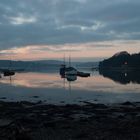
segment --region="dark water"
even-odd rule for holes
[[[139,73],[135,77],[136,71],[135,74],[131,73],[125,72],[118,73],[118,72],[107,74],[109,73],[100,72],[102,73],[97,72],[93,72],[89,71],[91,72],[91,77],[86,78],[78,77],[69,77],[73,80],[67,82],[67,79],[63,79],[59,74],[59,72],[49,73],[51,72],[41,73],[30,72],[26,73],[18,73],[10,79],[9,77],[4,77],[0,78],[0,100],[11,101],[40,101],[40,100],[46,103],[52,103],[56,104],[61,103],[81,103],[81,101],[88,101],[96,103],[115,103],[127,101],[140,101],[140,90]]]

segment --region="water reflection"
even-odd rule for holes
[[[108,78],[104,77],[97,72],[93,72],[93,76],[89,77],[85,77],[85,78],[77,76],[64,77],[60,77],[59,73],[34,73],[28,72],[30,73],[18,73],[14,76],[12,78],[10,83],[10,81],[9,77],[3,78],[0,79],[0,98],[5,97],[8,99],[17,100],[36,100],[31,98],[31,97],[35,96],[39,96],[38,100],[48,100],[46,101],[55,103],[60,101],[64,101],[68,103],[70,103],[73,101],[83,100],[94,101],[94,100],[102,102],[114,102],[122,100],[120,101],[126,101],[130,99],[136,100],[140,98],[140,88],[139,84],[134,83],[130,83],[126,85],[117,83],[112,81],[111,78]],[[129,75],[124,73],[123,77],[127,77]]]
[[[118,82],[122,84],[124,84],[135,83],[140,84],[140,72],[138,71],[117,71],[113,70],[115,71],[111,70],[100,70],[99,73],[105,77],[109,78],[116,82]]]
[[[75,68],[73,73],[73,69],[71,70],[68,71],[70,72],[66,71],[65,72],[65,68],[61,68],[59,73],[61,78],[63,79],[67,79],[67,81],[72,82],[72,81],[76,81],[77,79],[77,77],[81,77],[86,78],[90,77],[90,73],[81,72],[76,70]],[[69,67],[72,68],[74,67]]]
[[[66,77],[67,81],[72,82],[72,81],[76,81],[77,80],[77,76],[75,75],[66,75]]]
[[[60,74],[60,76],[63,80],[64,78],[64,82],[66,78],[68,80],[66,81],[73,82],[71,81],[76,81],[77,79],[77,75],[72,75]]]
[[[18,73],[14,76],[10,78],[8,77],[4,78],[6,77],[1,78],[0,83],[7,84],[11,84],[13,86],[22,86],[32,88],[41,88],[56,87],[60,87],[61,83],[60,84],[59,76],[56,74],[44,73],[40,73],[30,72],[28,73]]]

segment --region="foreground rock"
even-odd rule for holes
[[[81,105],[65,105],[61,106],[51,105],[45,105],[38,103],[38,104],[26,102],[16,102],[18,103],[10,102],[0,102],[0,140],[65,140],[69,139],[74,140],[88,140],[92,139],[97,140],[133,140],[140,139],[140,132],[139,134],[140,126],[140,103],[132,103],[128,102],[120,104],[109,105],[99,104],[95,104],[87,102],[84,102],[85,105],[79,106]]]

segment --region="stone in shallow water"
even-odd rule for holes
[[[12,120],[4,119],[0,119],[0,127],[4,127],[10,124],[11,122],[12,124]]]
[[[39,98],[39,96],[31,96],[34,98]]]
[[[5,97],[1,97],[0,99],[8,99]]]
[[[125,102],[121,104],[124,105],[129,105],[134,106],[134,104],[128,101]]]

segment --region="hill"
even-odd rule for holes
[[[24,69],[26,71],[39,71],[54,70],[58,70],[60,68],[61,64],[65,63],[63,61],[55,60],[45,60],[29,61],[16,61],[4,60],[0,60],[0,69],[4,69],[8,68],[13,69]],[[72,66],[77,67],[93,67],[94,65],[98,65],[98,63],[96,62],[72,62]],[[67,61],[66,64],[67,65],[69,65]]]
[[[108,68],[113,69],[140,69],[140,53],[136,54],[134,54],[130,55],[128,52],[124,51],[122,52],[116,53],[116,54],[111,57],[112,58],[106,59],[104,60],[99,63],[99,68],[102,69]]]

